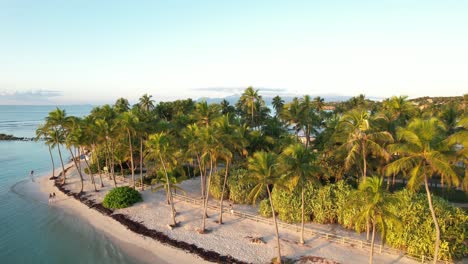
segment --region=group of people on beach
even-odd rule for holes
[[[49,193],[49,198],[48,202],[51,203],[55,200],[56,196],[55,192],[51,193]]]

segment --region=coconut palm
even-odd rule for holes
[[[305,203],[304,194],[304,188],[307,182],[312,182],[315,184],[319,184],[318,172],[319,168],[315,162],[316,158],[313,152],[302,144],[297,143],[289,146],[282,152],[281,159],[282,168],[292,184],[291,187],[295,188],[299,187],[301,191],[301,230],[300,243],[304,245],[304,221],[305,223],[304,210]]]
[[[344,164],[345,170],[349,170],[354,164],[362,169],[362,179],[365,180],[367,175],[367,160],[370,155],[379,158],[383,158],[387,163],[390,159],[390,155],[385,148],[385,144],[393,143],[393,137],[388,131],[373,131],[370,122],[370,117],[368,111],[357,110],[353,110],[342,116],[339,122],[334,136],[336,141],[342,145],[337,149],[338,153],[346,153]]]
[[[148,112],[154,109],[154,100],[152,99],[152,95],[144,94],[139,100],[139,105],[144,111]]]
[[[118,98],[113,106],[113,110],[114,109],[116,113],[122,113],[126,112],[130,110],[130,105],[127,99],[123,98]]]
[[[70,153],[75,166],[80,177],[81,187],[79,194],[83,192],[84,185],[84,181],[81,169],[81,165],[77,163],[81,162],[80,159],[79,152],[77,157],[73,153],[73,148],[78,148],[79,150],[81,143],[82,131],[79,125],[79,120],[77,119],[72,122],[73,124],[74,125],[68,128],[69,132],[67,134],[65,144]]]
[[[275,111],[275,116],[278,117],[283,109],[284,105],[284,100],[278,95],[272,99],[272,105]]]
[[[174,159],[174,151],[171,147],[172,143],[169,137],[166,133],[159,133],[150,135],[146,142],[147,158],[154,161],[159,161],[163,169],[166,178],[167,194],[168,194],[171,207],[171,213],[172,225],[174,228],[177,224],[175,217],[175,209],[171,189],[171,182],[169,178],[168,166],[172,166],[172,162]]]
[[[125,130],[128,137],[129,152],[129,156],[131,164],[131,169],[130,167],[131,172],[133,188],[136,189],[135,172],[134,174],[135,168],[134,163],[133,152],[132,135],[135,134],[136,127],[138,122],[138,118],[131,112],[123,112],[119,117],[118,121],[120,125],[120,127],[124,129]]]
[[[358,197],[359,205],[361,209],[358,214],[356,224],[361,225],[370,221],[372,228],[372,234],[369,263],[372,264],[373,260],[373,255],[374,249],[376,228],[380,228],[382,235],[382,240],[384,239],[388,224],[393,223],[395,227],[400,227],[400,222],[397,216],[392,213],[389,209],[389,206],[398,202],[394,197],[387,193],[383,188],[383,178],[374,176],[368,178],[359,185]]]
[[[66,132],[65,128],[70,122],[70,118],[66,114],[65,110],[57,108],[50,112],[46,118],[46,123],[45,127],[48,129],[52,129],[50,133],[55,145],[57,148],[62,167],[62,184],[65,184],[66,179],[65,170],[60,145],[61,144],[65,143]]]
[[[255,152],[252,157],[248,158],[248,163],[249,175],[248,180],[255,183],[255,186],[252,190],[249,196],[253,201],[255,203],[264,189],[266,188],[268,195],[269,199],[275,227],[277,246],[277,263],[281,263],[281,255],[280,240],[277,222],[274,208],[271,195],[270,187],[273,186],[273,187],[280,181],[280,176],[278,172],[278,168],[279,164],[277,155],[263,151]]]
[[[245,107],[247,113],[251,115],[251,123],[253,127],[255,126],[254,119],[256,108],[256,102],[260,102],[261,104],[265,104],[264,103],[261,96],[259,95],[258,90],[259,89],[256,90],[252,87],[250,86],[244,91],[239,100],[241,104]]]
[[[44,140],[45,143],[48,147],[48,149],[52,165],[52,174],[51,178],[55,180],[55,163],[52,154],[52,147],[50,146],[54,146],[54,140],[51,136],[52,130],[48,130],[46,126],[44,125],[40,125],[36,130],[36,134],[35,141]]]
[[[437,118],[423,119],[418,118],[410,122],[407,127],[397,129],[397,139],[400,143],[389,146],[389,150],[393,153],[397,154],[400,158],[387,165],[386,171],[387,175],[396,174],[403,171],[409,178],[408,187],[411,189],[417,189],[424,183],[431,215],[435,226],[434,264],[437,262],[440,243],[440,229],[434,209],[430,190],[429,188],[428,179],[436,175],[440,175],[442,180],[448,184],[459,185],[459,178],[452,168],[449,159],[445,153],[448,149],[448,145],[444,143],[446,131],[444,125]]]

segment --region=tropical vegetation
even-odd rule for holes
[[[62,173],[58,176],[61,184],[68,184],[64,164],[68,152],[78,170],[81,184],[88,177],[92,187],[88,190],[82,184],[81,191],[98,191],[104,186],[103,177],[110,179],[114,187],[118,187],[117,177],[127,177],[131,190],[138,193],[147,184],[152,184],[153,191],[164,190],[171,213],[171,226],[178,226],[173,194],[180,190],[179,183],[185,179],[197,177],[200,187],[200,233],[204,233],[214,223],[206,221],[210,199],[219,201],[220,209],[218,223],[222,225],[225,199],[232,203],[260,203],[260,215],[287,222],[300,223],[302,228],[308,222],[336,224],[368,234],[367,239],[373,244],[378,233],[384,243],[415,255],[425,255],[434,259],[451,260],[467,256],[467,213],[449,204],[451,193],[468,191],[467,160],[467,113],[468,95],[431,101],[427,98],[411,100],[404,96],[392,97],[379,102],[370,100],[362,94],[343,102],[330,103],[319,97],[312,98],[307,95],[289,100],[276,96],[270,101],[261,95],[259,90],[249,86],[235,103],[224,100],[219,103],[196,102],[190,99],[156,103],[152,95],[144,94],[134,106],[121,97],[112,105],[97,106],[85,117],[68,116],[64,110],[59,108],[49,113],[44,124],[37,129],[37,138],[49,146],[50,152],[58,151]],[[277,248],[277,261],[281,262],[280,232],[276,226]],[[308,243],[303,231],[298,236],[299,243]]]

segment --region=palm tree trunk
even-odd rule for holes
[[[174,204],[172,198],[171,187],[167,171],[165,164],[162,158],[161,154],[159,154],[160,159],[161,163],[162,163],[166,178],[167,186],[167,192],[169,196],[171,206],[171,210],[172,214],[171,213],[172,218],[173,226],[176,226],[175,211]]]
[[[143,174],[142,170],[143,166],[143,138],[140,138],[140,174],[141,186],[141,190],[144,191]]]
[[[115,161],[112,144],[111,144],[110,148],[111,168],[110,167],[112,177],[114,182],[114,186],[117,187],[117,185],[115,173],[115,168],[114,170],[115,165]]]
[[[105,187],[104,186],[101,173],[99,158],[97,155],[97,150],[95,150],[94,153],[96,153],[96,161],[99,175],[101,184],[101,187]]]
[[[133,148],[132,146],[130,130],[128,129],[127,129],[129,144],[130,149],[130,153],[131,171],[133,185],[133,189],[136,189],[135,179],[134,168],[133,152]]]
[[[204,175],[201,163],[201,159],[198,153],[197,154],[197,160],[200,172],[200,176],[201,192],[201,196],[204,200],[205,195],[204,194],[205,186]]]
[[[229,162],[227,159],[226,163],[225,174],[221,196],[220,203],[220,212],[218,224],[222,224],[223,208],[223,202],[225,190],[226,185],[227,181],[228,172],[229,168]]]
[[[49,144],[48,147],[48,148],[52,164],[52,178],[55,178],[55,165],[54,160],[52,154],[51,148]]]
[[[205,225],[207,214],[207,210],[209,195],[210,184],[213,167],[213,159],[210,155],[210,170],[207,181],[206,198],[205,196],[203,207],[203,213],[202,228],[201,230],[203,234],[205,231]]]
[[[440,243],[440,228],[438,222],[433,206],[432,199],[428,184],[427,176],[425,174],[424,179],[425,187],[427,196],[428,198],[428,202],[432,218],[435,226],[436,232],[436,237],[434,255],[434,259],[433,263],[436,264],[438,259],[438,255]]]
[[[372,235],[371,246],[369,260],[369,264],[372,264],[373,260],[374,243],[375,241],[375,223],[373,220],[372,225]]]
[[[57,144],[57,147],[61,163],[62,167],[62,185],[66,184],[65,183],[65,178],[66,180],[65,174],[65,170],[62,156],[59,144]]]
[[[370,237],[370,221],[369,217],[367,217],[366,224],[366,240],[369,241]]]
[[[302,218],[301,229],[301,233],[300,244],[304,245],[304,218],[305,220],[304,213],[304,188],[305,187],[301,186],[301,204]]]
[[[95,191],[97,192],[96,184],[94,178],[94,176],[92,172],[89,164],[86,158],[85,157],[85,162],[87,166],[90,176],[92,182],[94,186]]]
[[[84,186],[83,177],[80,169],[77,163],[72,150],[71,149],[70,147],[69,149],[70,153],[72,157],[72,159],[74,163],[80,177],[81,184],[81,188],[79,193],[82,193],[83,191]]]
[[[277,244],[277,255],[278,253],[277,259],[277,263],[280,264],[281,264],[281,255],[280,240],[278,227],[275,213],[271,195],[270,191],[268,186],[266,186],[270,202],[272,212],[275,228]]]
[[[363,157],[362,155],[363,161],[363,181],[367,180],[366,179],[367,173],[367,169],[366,152],[365,146],[366,145],[362,144],[362,148],[363,152],[362,151]]]

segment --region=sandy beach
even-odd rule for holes
[[[41,193],[46,197],[50,193],[55,192],[56,196],[55,200],[48,205],[57,207],[86,221],[100,231],[110,238],[128,254],[135,257],[145,263],[208,263],[195,255],[186,253],[178,249],[164,245],[150,238],[136,234],[111,218],[101,214],[98,212],[89,208],[80,202],[62,193],[54,186],[54,182],[49,179],[50,175],[37,178],[36,181],[39,185]],[[71,181],[77,181],[76,177],[73,177],[75,170],[68,175]],[[61,171],[58,169],[56,175]]]
[[[150,190],[146,190],[141,193],[144,201],[128,208],[115,210],[113,214],[122,214],[137,222],[143,223],[147,227],[162,232],[171,238],[193,244],[204,249],[215,251],[222,255],[229,255],[241,261],[252,263],[267,263],[275,257],[276,247],[273,227],[267,224],[259,223],[227,214],[223,215],[224,223],[221,227],[215,222],[218,218],[218,212],[208,210],[209,217],[207,223],[208,234],[199,234],[197,230],[201,224],[201,212],[200,207],[174,199],[177,212],[177,220],[181,226],[170,231],[167,225],[170,221],[170,208],[165,202],[165,194],[161,190],[155,193]],[[199,257],[135,233],[129,230],[117,221],[94,210],[74,199],[61,193],[47,177],[41,177],[39,183],[44,195],[53,192],[57,193],[57,199],[50,205],[62,208],[86,220],[95,227],[116,240],[119,245],[130,250],[130,254],[136,255],[144,261],[150,263],[207,263]],[[327,259],[328,261],[315,263],[365,263],[368,259],[368,251],[332,242],[316,237],[306,237],[306,243],[303,247],[297,243],[299,233],[280,228],[282,252],[287,258],[298,259],[303,256],[313,256]],[[99,192],[94,192],[87,176],[85,180],[85,187],[86,197],[98,203],[102,202],[106,193],[113,188],[113,182],[103,175],[105,187],[99,188]],[[399,255],[382,254],[376,253],[373,260],[377,263],[417,263]],[[65,188],[74,192],[78,192],[80,184],[76,169],[72,168],[67,173],[67,183]],[[193,178],[182,183],[181,187],[190,194],[197,196],[198,178]],[[331,229],[338,233],[359,236],[353,232],[338,229],[334,226],[316,225],[326,229]],[[235,206],[236,210],[241,209],[255,211],[253,206]],[[266,243],[253,243],[249,240],[253,237],[259,237]],[[128,185],[119,179],[118,186]]]

